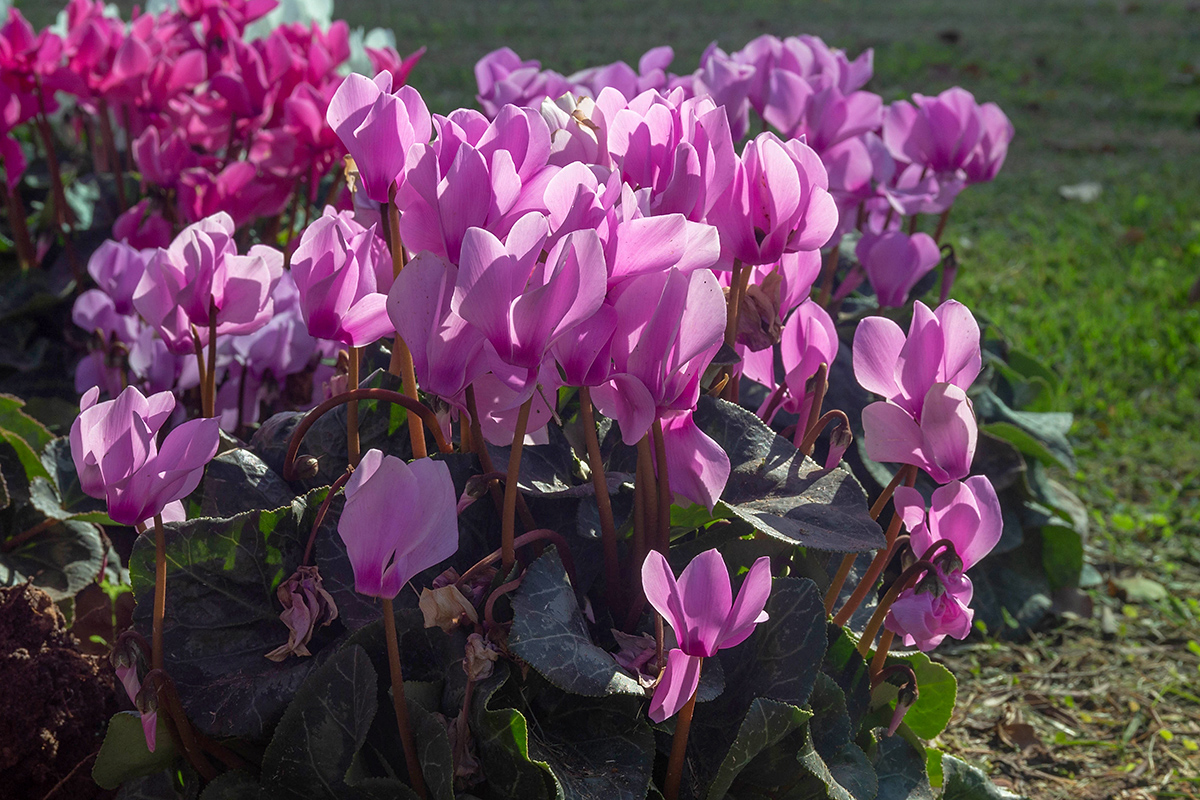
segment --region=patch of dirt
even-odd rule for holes
[[[1036,800],[1146,800],[1171,797],[1200,798],[1200,605],[1200,564],[1189,556],[1164,558],[1163,548],[1149,549],[1139,564],[1110,565],[1110,582],[1092,593],[1096,614],[1035,635],[1028,642],[972,644],[943,648],[934,655],[954,672],[959,682],[958,702],[952,721],[934,745],[983,767],[997,784]],[[1126,586],[1145,587],[1147,580],[1170,592],[1128,593]],[[1173,564],[1170,573],[1161,567],[1165,560]]]
[[[107,720],[117,711],[116,680],[106,659],[80,653],[75,640],[67,631],[66,620],[47,594],[27,584],[0,590],[0,719],[0,784],[6,797],[57,800],[91,800],[112,795],[98,788],[91,779],[91,764],[101,744]]]

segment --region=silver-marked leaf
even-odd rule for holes
[[[781,702],[763,698],[755,698],[740,725],[736,737],[723,759],[707,790],[706,799],[715,800],[724,797],[738,775],[757,755],[803,725],[812,716],[812,712]]]

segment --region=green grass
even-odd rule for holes
[[[335,13],[354,26],[391,26],[404,53],[425,44],[430,50],[412,78],[435,112],[474,103],[473,64],[486,52],[505,45],[562,73],[621,58],[632,63],[648,48],[665,43],[676,48],[676,72],[688,72],[712,39],[731,51],[760,33],[814,33],[854,54],[875,47],[876,76],[870,87],[890,101],[917,91],[931,95],[957,83],[1004,108],[1018,129],[1008,162],[996,182],[967,190],[954,209],[946,239],[958,247],[963,267],[955,295],[995,322],[1020,347],[1053,366],[1065,379],[1059,406],[1078,415],[1074,435],[1080,458],[1079,489],[1093,507],[1138,519],[1164,513],[1180,531],[1200,531],[1200,304],[1188,304],[1187,293],[1200,274],[1200,10],[1195,2],[1075,2],[1040,0],[965,3],[898,0],[883,2],[781,2],[736,0],[583,2],[579,0],[441,0],[437,3],[339,0]],[[1058,194],[1059,185],[1098,180],[1104,193],[1092,204],[1065,201]]]

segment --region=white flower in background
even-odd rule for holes
[[[366,48],[378,49],[386,47],[396,49],[396,38],[394,33],[391,29],[376,28],[364,33],[364,27],[351,30],[349,39],[351,55],[347,62],[341,66],[340,70],[344,75],[352,72],[374,77],[375,71],[366,53]]]
[[[267,37],[276,28],[283,24],[300,23],[307,25],[315,21],[321,29],[327,30],[333,22],[334,0],[278,0],[279,4],[265,16],[248,26],[245,32],[245,38],[249,40]]]

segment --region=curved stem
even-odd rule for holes
[[[489,629],[496,625],[494,618],[494,607],[497,600],[504,595],[520,586],[523,579],[523,574],[513,580],[499,586],[490,594],[485,604],[485,612],[484,617],[486,625]]]
[[[849,429],[849,421],[847,415],[839,409],[834,409],[820,417],[808,430],[798,449],[807,456],[811,456],[816,441],[822,431],[827,427],[829,423],[836,420]]]
[[[36,251],[29,233],[26,218],[26,211],[19,190],[19,186],[14,186],[10,192],[5,182],[4,188],[7,201],[9,222],[13,232],[13,237],[22,269],[28,270],[37,266]],[[0,166],[4,167],[7,176],[9,168],[3,156],[0,154]]]
[[[858,552],[851,552],[844,555],[838,570],[824,596],[825,611],[827,615],[832,614],[834,606],[857,557]]]
[[[938,224],[933,238],[935,242],[940,244],[940,240],[944,232],[950,213],[950,208],[947,208],[940,216]]]
[[[658,493],[654,467],[654,461],[650,445],[650,434],[649,430],[637,445],[638,465],[637,481],[644,482],[643,497],[643,528],[645,532],[646,550],[657,549],[658,509]],[[637,568],[641,566],[639,561]]]
[[[399,654],[398,639],[394,617],[393,599],[384,597],[382,601],[382,609],[392,688],[393,705],[410,781],[415,792],[423,800],[427,797],[427,791],[414,739],[409,722]]]
[[[208,346],[209,347],[204,397],[207,403],[205,417],[216,417],[215,406],[216,382],[216,372],[217,310],[214,300],[210,298]]]
[[[358,409],[358,401],[350,401],[347,406],[347,439],[348,461],[351,468],[357,467],[360,460],[360,447]],[[360,352],[358,347],[349,347],[348,352],[349,371],[348,376],[348,384],[351,389],[358,389],[360,381],[359,377],[360,367]]]
[[[666,556],[670,542],[670,513],[672,502],[672,495],[670,486],[668,466],[661,419],[656,419],[653,426],[654,445],[656,452],[657,474],[657,522],[656,547],[662,555]]]
[[[869,673],[872,676],[878,675],[885,665],[887,656],[894,640],[895,634],[889,630],[885,630],[882,635],[876,649],[875,654],[871,661]]]
[[[152,635],[152,669],[164,669],[163,642],[163,626],[165,614],[165,594],[166,572],[165,537],[161,514],[156,514],[154,518],[155,538],[155,590],[153,610]]]
[[[194,324],[190,327],[197,366],[199,379],[199,385],[201,408],[201,414],[204,418],[209,416],[206,394],[207,390],[207,372],[205,361],[203,348],[199,334]]]
[[[182,708],[173,682],[161,667],[154,667],[146,676],[143,685],[153,685],[159,711],[167,717],[169,727],[177,744],[187,760],[206,781],[210,781],[217,777],[217,772],[201,751],[196,740],[195,732]]]
[[[518,493],[519,469],[525,433],[533,401],[532,395],[520,408],[511,447],[504,496],[504,506],[502,514],[502,567],[507,572],[512,566],[515,560],[514,536],[515,530],[516,501]]]
[[[412,414],[416,414],[432,432],[441,453],[450,453],[454,451],[445,439],[434,412],[419,402],[395,391],[378,388],[357,388],[332,397],[309,411],[293,432],[283,466],[283,477],[288,481],[296,480],[295,462],[299,447],[306,433],[320,417],[341,404],[358,400],[382,400],[395,403],[404,407]]]
[[[607,604],[615,619],[620,599],[618,545],[614,519],[598,437],[589,387],[580,386],[580,407],[587,453],[600,520],[605,567],[605,583]]]
[[[916,562],[906,569],[900,576],[888,589],[865,628],[857,648],[860,655],[865,658],[870,651],[871,646],[891,607],[901,592],[915,584],[925,573],[935,568],[932,562],[922,560]]]
[[[845,625],[860,604],[874,586],[888,560],[888,554],[898,534],[901,522],[900,513],[894,513],[885,535],[885,547],[876,553],[868,569],[843,607],[834,618],[834,622],[839,625]],[[914,485],[917,474],[917,468],[911,465],[906,465],[897,474],[870,510],[876,519],[900,482],[907,486]]]
[[[828,386],[828,364],[822,363],[819,367],[813,379],[813,395],[808,418],[804,429],[805,433],[798,448],[804,456],[810,456],[816,437],[820,431],[818,425],[820,417],[820,411]]]
[[[348,467],[344,473],[340,475],[330,487],[328,492],[317,512],[304,553],[302,561],[302,565],[310,565],[316,537],[321,525],[335,495],[346,483],[353,474],[353,468]]]
[[[539,540],[549,540],[558,548],[564,567],[573,586],[578,586],[573,559],[566,539],[560,533],[547,529],[537,529],[515,537],[514,542],[514,549]],[[502,549],[497,549],[471,567],[456,581],[456,585],[461,587],[465,585],[473,578],[502,557]]]
[[[468,385],[465,391],[467,406],[471,419],[470,425],[472,445],[482,467],[484,474],[498,473],[491,459],[486,440],[483,435],[473,385]],[[517,498],[517,511],[526,530],[531,531],[538,527],[527,506],[524,497],[518,493]],[[496,482],[491,481],[489,487],[498,514],[503,512],[503,494]]]
[[[689,732],[696,700],[696,693],[693,694],[689,701],[679,712],[672,742],[672,746],[663,793],[666,800],[677,800],[681,783]],[[703,659],[700,666],[702,670]]]

